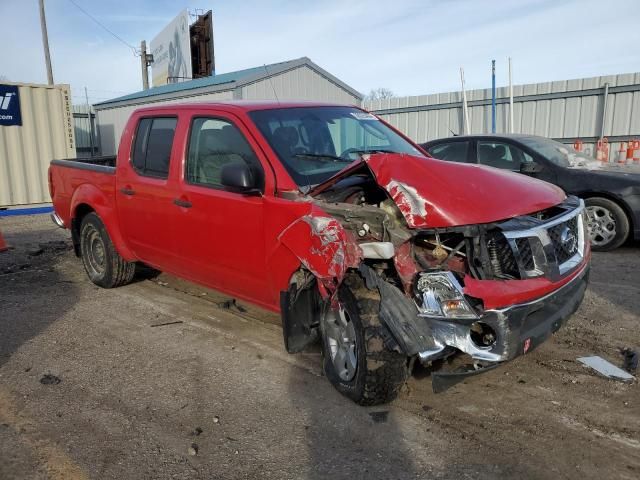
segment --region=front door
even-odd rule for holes
[[[239,120],[227,113],[214,114],[208,111],[201,116],[194,114],[191,119],[186,155],[179,188],[179,205],[175,206],[176,244],[182,270],[181,274],[185,277],[231,294],[260,303],[268,303],[270,299],[267,282],[264,222],[264,200],[261,194],[249,195],[230,191],[223,186],[221,179],[222,170],[227,164],[244,163],[249,165],[263,193],[266,159],[258,157],[259,149]]]
[[[477,140],[476,145],[477,162],[480,164],[513,171],[524,174],[528,176],[553,183],[555,180],[555,176],[551,170],[545,165],[536,160],[521,148],[508,141],[501,141],[500,140]]]

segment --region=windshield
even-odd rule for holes
[[[423,156],[418,149],[379,120],[373,115],[352,107],[301,107],[253,111],[249,114],[295,182],[300,186],[312,186],[323,182],[365,153],[382,152],[392,152]]]
[[[575,166],[586,161],[593,161],[593,159],[575,150],[571,147],[556,141],[547,138],[537,137],[524,137],[517,139],[522,143],[538,153],[545,158],[557,165],[563,167],[568,167]]]

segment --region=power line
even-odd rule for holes
[[[85,10],[73,0],[68,0],[83,13],[102,28],[133,51],[134,55],[138,56],[140,54],[137,49],[108,28],[99,21]]]

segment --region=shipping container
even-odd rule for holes
[[[1,83],[0,88],[0,207],[50,202],[47,177],[47,171],[50,161],[55,158],[67,158],[76,156],[74,125],[70,87],[64,84],[52,86],[20,83]]]

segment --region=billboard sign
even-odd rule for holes
[[[21,114],[19,93],[17,85],[0,85],[0,126],[21,126],[22,124]]]
[[[192,79],[191,49],[190,44],[189,15],[186,8],[151,41],[150,49],[153,56],[152,71],[152,83],[154,87],[171,83]]]

